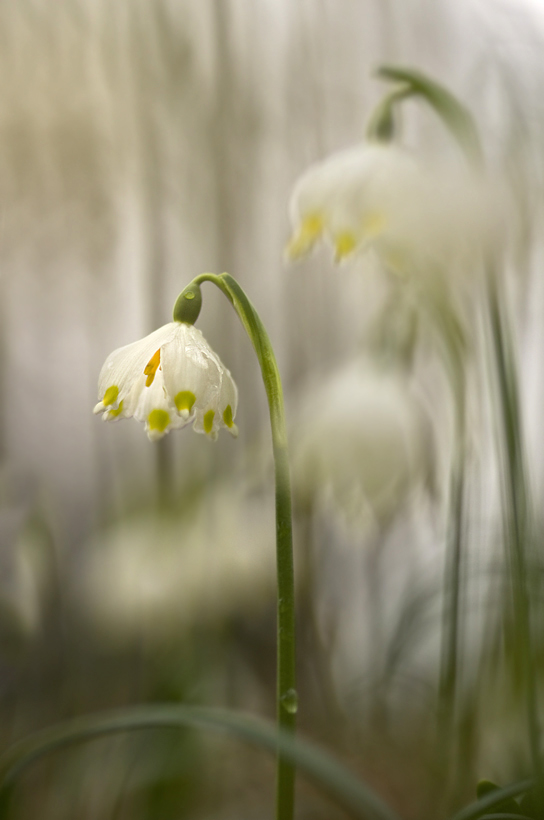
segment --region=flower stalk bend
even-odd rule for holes
[[[282,385],[275,357],[269,337],[255,309],[236,280],[226,273],[220,275],[205,273],[196,277],[180,295],[174,308],[174,321],[188,321],[188,311],[196,319],[198,315],[201,283],[210,282],[217,286],[232,304],[254,347],[261,370],[269,407],[275,470],[277,571],[277,722],[279,731],[295,732],[297,704],[295,663],[295,610],[290,477]],[[294,800],[295,767],[279,753],[277,765],[276,802],[276,820],[291,820],[293,816]]]

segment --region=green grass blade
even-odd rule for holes
[[[234,712],[186,705],[158,705],[136,707],[78,718],[46,729],[18,742],[0,758],[0,816],[6,817],[10,794],[15,782],[29,766],[51,752],[111,734],[164,727],[174,728],[187,727],[225,732],[275,754],[279,749],[283,757],[292,762],[335,802],[362,820],[399,820],[398,816],[367,786],[324,751],[306,742],[295,739],[287,733],[279,735],[273,725],[259,718]]]
[[[481,799],[467,806],[453,816],[450,820],[479,820],[491,814],[489,810],[501,803],[505,799],[511,797],[515,797],[526,792],[534,786],[534,779],[527,779],[509,785],[505,787],[495,790]]]

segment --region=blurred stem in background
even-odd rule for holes
[[[449,507],[444,576],[443,607],[443,618],[438,698],[438,749],[440,761],[439,774],[444,777],[450,772],[450,789],[453,781],[451,764],[455,734],[457,685],[459,674],[459,656],[461,621],[461,604],[463,558],[465,465],[466,459],[466,375],[462,352],[457,344],[448,344],[450,378],[454,407],[454,426],[453,449],[450,479]]]
[[[526,710],[529,745],[535,775],[540,813],[544,808],[539,721],[536,690],[536,676],[527,571],[527,550],[530,532],[528,491],[516,366],[511,332],[502,298],[503,292],[498,267],[487,259],[485,290],[488,305],[492,347],[498,390],[498,426],[503,440],[504,464],[505,532],[510,562],[515,629],[519,645],[519,663]],[[463,438],[464,416],[464,375],[462,369],[454,364],[454,389],[457,395],[456,436],[451,498],[452,527],[446,568],[444,640],[440,680],[440,711],[445,715],[449,735],[453,713],[458,662],[459,601],[462,536],[463,450],[459,448]],[[410,96],[421,97],[437,114],[460,147],[469,165],[477,176],[485,172],[485,158],[478,129],[470,111],[450,92],[418,71],[391,66],[382,66],[377,73],[384,79],[401,85],[396,97],[394,91],[384,98],[381,117],[373,121],[373,132],[390,137],[393,121],[393,106]]]
[[[454,411],[454,429],[443,589],[443,603],[438,695],[436,786],[443,793],[453,786],[451,767],[455,736],[456,702],[459,671],[460,615],[463,551],[464,494],[466,446],[466,342],[464,330],[453,309],[443,297],[431,292],[417,302],[424,304],[431,326],[438,336],[445,370],[451,388]],[[383,97],[370,116],[367,128],[367,140],[389,143],[395,139],[397,128],[397,107],[412,96],[423,97],[447,124],[472,164],[480,164],[482,156],[478,133],[469,113],[447,92],[418,72],[385,65],[377,71],[381,77],[395,82],[399,85]],[[446,272],[436,270],[437,275],[447,279]],[[449,784],[444,784],[450,772]]]
[[[269,337],[257,313],[240,286],[228,273],[218,275],[206,273],[195,278],[181,293],[174,308],[174,320],[194,322],[199,314],[201,297],[200,284],[207,281],[215,284],[232,304],[254,347],[260,366],[269,406],[275,471],[276,509],[277,587],[277,723],[279,731],[294,732],[298,705],[295,663],[295,607],[290,476],[282,385],[275,357]],[[294,812],[295,767],[279,753],[277,765],[276,820],[291,820]]]
[[[540,809],[544,808],[542,765],[540,750],[540,733],[536,686],[536,677],[527,568],[527,549],[530,542],[529,499],[516,366],[508,317],[501,302],[496,267],[489,262],[487,273],[490,322],[499,401],[499,422],[503,439],[503,454],[505,463],[503,487],[506,514],[505,532],[510,564],[515,625],[519,646],[519,661],[523,690],[526,697],[527,722],[531,755],[537,783],[537,793]]]

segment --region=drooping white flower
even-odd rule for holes
[[[296,260],[310,251],[321,238],[332,244],[337,262],[358,251],[373,248],[389,268],[400,274],[449,266],[452,260],[474,250],[474,242],[487,233],[489,194],[485,184],[468,170],[442,165],[422,164],[411,153],[394,144],[362,143],[357,146],[334,154],[309,168],[295,184],[290,202],[290,218],[294,231],[285,251],[289,259]]]
[[[312,499],[329,504],[349,521],[364,527],[372,526],[385,527],[404,506],[414,491],[433,484],[433,441],[427,413],[412,387],[409,375],[397,369],[385,370],[372,361],[359,360],[345,367],[308,394],[300,409],[299,422],[292,433],[293,455],[293,483],[295,495],[305,501]]]
[[[158,440],[172,429],[180,428],[192,422],[194,431],[207,434],[212,439],[217,438],[219,427],[225,427],[235,436],[239,433],[234,422],[237,406],[237,389],[230,373],[210,347],[199,330],[192,325],[181,322],[171,322],[138,341],[115,350],[107,359],[100,372],[98,388],[99,403],[94,408],[94,413],[102,413],[105,421],[133,417],[144,423],[150,441]]]
[[[312,165],[295,184],[290,203],[290,215],[293,227],[293,235],[287,247],[289,258],[296,259],[308,252],[321,237],[331,242],[339,259],[364,246],[385,231],[402,198],[413,192],[419,182],[419,169],[417,163],[407,152],[393,146],[377,144],[363,144],[334,154],[323,161]]]

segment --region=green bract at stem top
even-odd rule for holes
[[[366,137],[369,141],[387,143],[394,140],[396,132],[396,124],[395,120],[396,108],[398,104],[413,95],[413,91],[409,85],[402,85],[383,97],[372,113],[367,124],[366,133]]]
[[[269,337],[257,312],[236,280],[226,272],[220,275],[205,273],[197,276],[182,292],[174,305],[173,320],[193,324],[199,316],[201,301],[200,284],[210,282],[220,289],[232,304],[254,347],[260,366],[269,406],[275,469],[276,508],[277,582],[278,609],[277,614],[277,723],[280,730],[291,732],[295,730],[297,703],[295,661],[295,611],[291,497],[287,439],[282,385],[274,353]],[[293,817],[295,770],[292,764],[280,755],[278,759],[276,820],[289,820]]]

